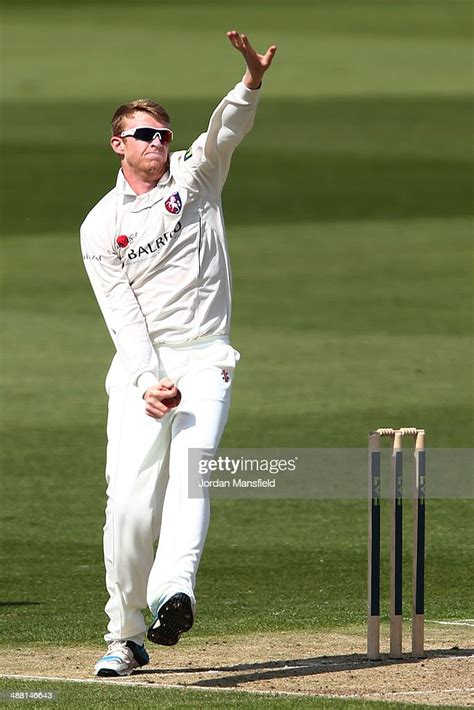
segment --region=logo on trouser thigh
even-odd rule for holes
[[[230,374],[227,369],[222,369],[221,372],[222,379],[226,382],[229,382],[230,380]]]

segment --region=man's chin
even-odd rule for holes
[[[157,163],[156,161],[147,161],[143,166],[144,172],[151,178],[155,179],[159,179],[163,175],[166,170],[166,165],[161,162]]]

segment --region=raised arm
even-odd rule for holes
[[[185,154],[179,157],[184,173],[197,180],[206,182],[208,187],[216,192],[220,192],[227,177],[233,152],[245,135],[252,127],[260,94],[259,90],[265,72],[269,69],[277,48],[273,45],[263,54],[258,54],[250,44],[246,35],[231,30],[227,35],[232,45],[244,56],[246,69],[243,79],[223,99],[212,114],[207,131],[199,136]]]

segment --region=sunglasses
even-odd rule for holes
[[[166,128],[162,128],[158,129],[153,127],[137,127],[135,128],[128,129],[120,133],[120,137],[133,137],[138,140],[144,141],[150,143],[157,137],[159,138],[161,144],[166,145],[170,143],[173,137],[173,130]]]

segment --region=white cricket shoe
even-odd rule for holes
[[[132,641],[123,641],[117,640],[109,643],[107,652],[103,657],[99,659],[95,665],[95,675],[105,677],[128,676],[136,669],[149,663],[149,655],[145,649],[144,645],[140,646]]]

